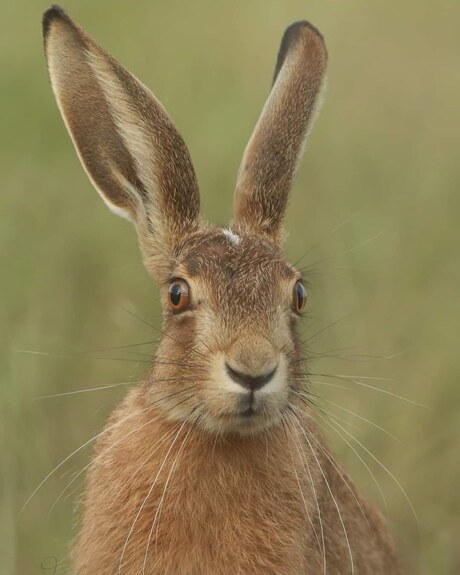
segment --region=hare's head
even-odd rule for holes
[[[233,223],[226,229],[205,225],[199,217],[199,192],[188,150],[165,110],[148,89],[104,51],[59,8],[53,6],[44,16],[45,49],[52,86],[61,112],[83,166],[100,195],[113,211],[131,220],[136,227],[145,265],[160,287],[164,317],[163,338],[159,348],[156,366],[150,381],[151,396],[171,419],[190,419],[213,431],[253,433],[277,423],[303,383],[296,323],[307,299],[299,273],[282,255],[283,222],[289,190],[318,105],[328,57],[321,35],[305,21],[289,26],[281,43],[272,90],[245,152],[237,180]]]

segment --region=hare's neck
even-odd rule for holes
[[[138,482],[149,481],[158,473],[158,485],[167,480],[167,473],[172,473],[169,481],[177,484],[192,484],[198,489],[201,483],[206,489],[209,483],[226,481],[227,488],[230,484],[242,486],[257,473],[259,485],[268,478],[271,483],[303,476],[311,455],[305,445],[302,430],[288,425],[280,424],[253,436],[236,434],[228,435],[215,435],[192,423],[169,420],[166,414],[156,406],[149,407],[149,401],[141,389],[133,390],[112,417],[103,433],[97,449],[99,459],[105,460],[107,452],[110,459],[122,457],[130,461],[131,470],[136,469],[135,477]]]

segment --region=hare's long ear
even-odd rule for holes
[[[99,46],[56,5],[44,13],[43,26],[47,63],[52,86],[59,108],[83,166],[92,182],[105,201],[113,211],[132,220],[136,225],[144,257],[153,275],[161,275],[176,244],[199,226],[199,194],[195,174],[186,145],[162,106],[148,89]]]
[[[318,107],[327,64],[327,53],[323,39],[319,32],[307,22],[298,22],[288,28],[283,37],[278,57],[272,89],[252,136],[245,151],[239,171],[235,195],[234,225],[241,230],[260,234],[278,243],[282,236],[282,225],[290,189],[306,138],[311,127]]]

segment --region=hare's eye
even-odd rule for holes
[[[306,304],[307,300],[307,293],[305,288],[301,282],[297,281],[294,287],[293,296],[293,303],[294,311],[300,313],[304,308]]]
[[[169,300],[171,307],[174,312],[178,312],[183,311],[188,307],[189,301],[189,287],[186,281],[182,280],[176,280],[169,286]]]

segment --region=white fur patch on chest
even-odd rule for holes
[[[239,236],[231,230],[225,228],[222,230],[224,234],[229,241],[231,245],[236,246],[240,244],[241,240],[240,236]]]

